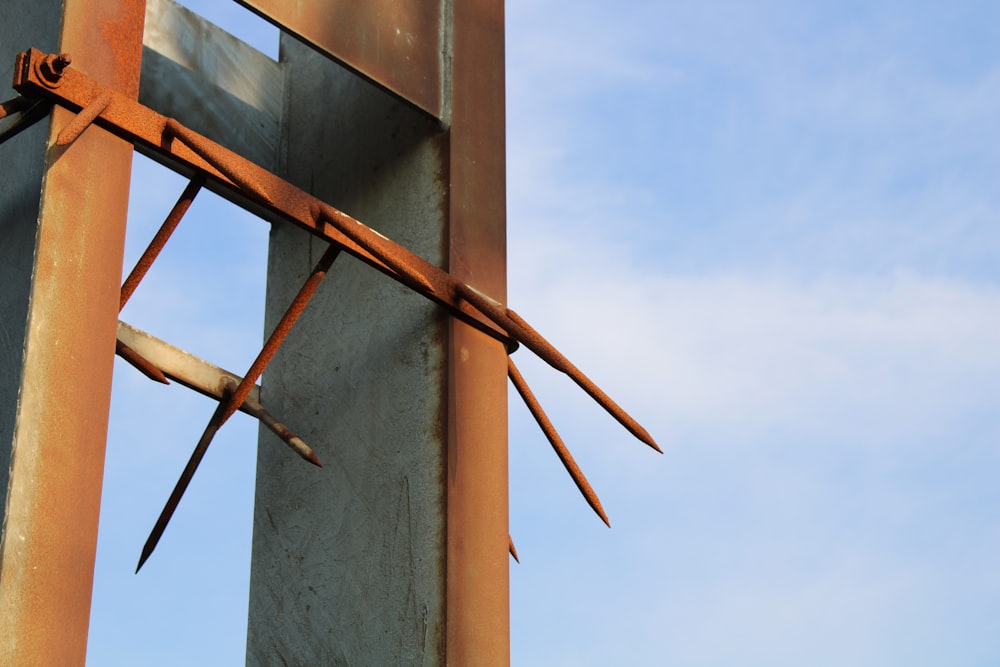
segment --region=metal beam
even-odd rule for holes
[[[507,359],[503,346],[454,321],[450,322],[447,354],[449,369],[448,397],[447,540],[447,631],[448,665],[509,665],[508,451],[507,440]],[[451,3],[450,73],[449,153],[448,270],[455,278],[506,303],[506,247],[504,17],[502,0],[459,0]]]
[[[0,193],[3,241],[0,245],[0,274],[5,286],[0,318],[4,330],[0,448],[9,462],[0,553],[0,665],[82,665],[85,659],[103,469],[132,146],[98,128],[87,129],[71,146],[55,147],[56,134],[75,117],[71,112],[56,108],[50,121],[2,145],[7,170]],[[138,89],[143,19],[143,0],[28,0],[5,4],[0,30],[5,74],[16,49],[33,43],[72,54],[75,68],[135,99]]]
[[[438,118],[442,111],[442,41],[445,31],[443,3],[439,0],[415,0],[408,2],[393,0],[369,0],[365,2],[354,0],[236,0],[290,34],[420,109]]]
[[[318,664],[509,665],[509,601],[507,483],[506,348],[463,322],[445,321],[408,295],[345,263],[330,277],[329,292],[320,292],[268,372],[261,387],[272,409],[301,428],[327,466],[319,472],[292,465],[272,447],[259,447],[247,664]],[[443,124],[437,123],[330,63],[326,58],[284,37],[282,48],[289,92],[287,180],[354,215],[452,274],[451,278],[502,300],[505,295],[504,91],[502,2],[445,3],[440,29],[447,70],[440,73],[450,96],[441,104]],[[281,224],[272,231],[268,279],[268,318],[274,318],[290,297],[298,268],[314,260],[319,248],[297,230]],[[350,33],[351,26],[329,19],[323,25]]]

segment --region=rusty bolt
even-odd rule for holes
[[[70,55],[66,53],[49,54],[38,64],[37,69],[39,75],[43,83],[49,87],[54,88],[59,85],[65,69],[71,64],[72,60]]]

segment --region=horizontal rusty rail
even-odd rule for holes
[[[239,155],[222,147],[179,123],[101,85],[71,67],[56,68],[52,65],[60,57],[32,49],[18,55],[13,88],[26,97],[45,99],[77,112],[100,105],[103,110],[93,118],[93,123],[131,143],[142,146],[195,173],[202,172],[215,184],[259,206],[272,215],[290,222],[316,236],[343,247],[345,251],[448,309],[452,315],[504,343],[510,352],[517,348],[517,342],[460,297],[454,280],[448,273],[369,228],[353,218],[303,191]],[[404,264],[406,268],[401,273],[397,270]]]

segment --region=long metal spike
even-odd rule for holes
[[[158,256],[206,181],[204,173],[199,172],[186,186],[179,198],[128,276],[121,287],[120,310],[124,307],[145,275]]]
[[[373,255],[396,273],[399,279],[422,292],[433,292],[434,288],[427,279],[407,260],[412,254],[362,223],[342,213],[331,206],[320,203],[318,219],[326,222]]]
[[[511,358],[508,356],[508,375],[520,395],[549,441],[552,447],[586,501],[609,528],[610,522],[596,493],[591,486],[531,390]]]
[[[218,170],[238,186],[248,191],[267,204],[273,204],[272,197],[264,187],[245,166],[247,161],[235,161],[230,158],[231,154],[212,142],[206,140],[200,135],[190,130],[173,118],[166,120],[165,135],[178,139],[199,156]]]
[[[520,563],[519,557],[515,546],[511,536],[509,534],[508,538],[509,542],[509,553],[518,564]]]
[[[237,387],[220,402],[164,508],[145,545],[136,572],[153,551],[191,479],[195,473],[215,433],[241,406],[256,382],[312,296],[341,249],[331,243],[285,313],[254,362]]]
[[[550,343],[545,339],[515,312],[508,308],[506,313],[510,321],[515,324],[520,333],[519,340],[549,364],[570,376],[574,381],[579,386],[631,433],[641,441],[662,454],[662,450],[647,431],[632,417]]]
[[[163,384],[170,384],[168,380],[161,369],[131,348],[120,340],[116,340],[116,354],[150,379]]]
[[[223,415],[228,401],[224,400],[219,402],[199,441],[168,499],[143,547],[135,572],[137,573],[152,554],[156,547],[207,450],[215,434],[225,421]]]
[[[68,146],[81,136],[84,131],[92,124],[109,105],[113,99],[110,91],[103,91],[78,113],[60,132],[57,136],[55,144],[61,147]]]
[[[305,308],[341,250],[339,246],[331,244],[324,253],[284,314],[255,360],[234,392],[225,412],[224,421],[237,411],[264,370]]]
[[[510,335],[528,348],[552,367],[565,373],[608,412],[633,435],[656,451],[662,454],[662,450],[656,443],[648,432],[550,343],[513,311],[466,284],[459,284],[457,288],[461,296],[497,325],[507,330]]]

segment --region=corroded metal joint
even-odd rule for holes
[[[61,80],[65,69],[71,64],[72,60],[70,55],[66,53],[49,54],[40,60],[36,61],[36,71],[43,84],[50,88],[56,88],[61,84]]]

